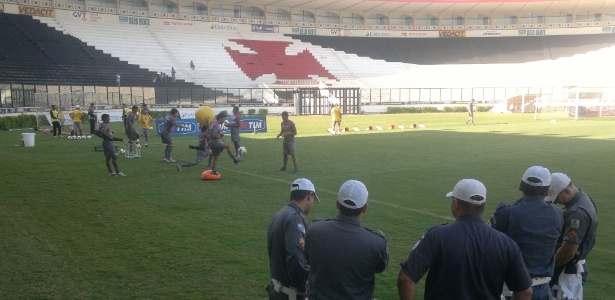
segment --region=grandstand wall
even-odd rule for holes
[[[574,51],[584,52],[604,49],[613,45],[615,27],[608,24],[612,21],[588,22],[556,27],[547,23],[528,26],[439,26],[431,27],[387,25],[383,26],[331,24],[321,23],[262,20],[208,15],[203,18],[193,18],[187,15],[125,9],[114,11],[49,1],[2,0],[4,12],[30,15],[61,31],[75,36],[113,56],[156,72],[168,72],[175,66],[180,79],[216,89],[238,90],[256,88],[263,83],[272,88],[315,85],[321,80],[332,86],[348,86],[359,87],[369,92],[361,92],[364,102],[383,102],[381,98],[374,101],[372,95],[385,93],[386,102],[445,102],[466,101],[471,97],[484,101],[495,101],[503,96],[483,97],[479,95],[501,95],[491,90],[509,87],[535,89],[559,87],[566,85],[588,85],[580,79],[588,74],[565,74],[560,70],[574,66],[576,62],[494,66],[488,64],[506,62],[521,57],[522,61],[551,60],[576,54],[545,46],[550,38],[565,40],[579,40],[579,44],[569,47]],[[280,80],[279,71],[269,70],[250,76],[237,57],[259,53],[252,48],[259,41],[284,44],[282,61],[273,62],[273,66],[283,63],[282,72],[292,67],[293,63],[289,57],[307,51],[316,62],[308,66],[320,65],[325,70],[321,73],[295,75]],[[314,41],[321,39],[344,42],[354,39],[370,52],[365,55],[334,46],[330,49],[327,44]],[[407,51],[405,45],[430,44],[421,51],[425,57],[414,62],[399,58]],[[480,51],[489,51],[487,45],[510,44],[523,44],[518,47],[510,47],[508,54],[497,47],[498,56],[481,55]],[[440,54],[450,60],[433,60],[442,49],[463,49],[457,52],[468,56],[460,60],[449,53]],[[415,64],[438,64],[443,63],[473,64],[469,66],[424,68]],[[501,73],[523,74],[515,80],[497,80]],[[194,60],[198,69],[190,70],[187,62],[198,55],[203,61]],[[606,79],[597,80],[593,77],[587,80],[598,86],[609,84]],[[388,47],[389,57],[378,57],[383,45]],[[118,36],[117,31],[129,33],[131,38],[122,41]],[[532,49],[522,48],[529,41],[538,46]],[[256,62],[244,61],[244,67]],[[531,56],[523,51],[531,51],[537,55]],[[608,68],[609,61],[601,65]],[[562,76],[575,77],[564,80]],[[366,43],[376,45],[372,49]],[[237,53],[235,58],[229,53]],[[510,39],[510,43],[501,42]],[[240,102],[244,96],[238,96]]]

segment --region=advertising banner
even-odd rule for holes
[[[464,30],[440,30],[439,33],[439,37],[444,38],[461,38],[466,37],[466,31]]]
[[[252,24],[251,26],[251,30],[252,32],[269,33],[277,33],[279,32],[278,28],[280,28],[278,26],[270,25]]]
[[[266,116],[247,116],[245,117],[241,117],[240,128],[240,133],[254,133],[252,132],[262,133],[267,132]],[[189,126],[189,128],[173,128],[171,134],[173,136],[195,136],[199,134],[198,123],[196,119],[191,118],[187,119],[176,119],[177,123]],[[164,123],[164,119],[156,119],[157,136],[160,136],[160,131]],[[222,132],[226,135],[230,135],[230,128],[223,125],[221,126]],[[228,117],[226,120],[230,122],[232,121],[232,117]]]
[[[50,8],[37,7],[25,6],[20,5],[19,8],[19,14],[24,15],[36,16],[47,17],[51,17],[51,18],[55,17],[55,10]]]

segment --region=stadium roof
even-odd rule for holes
[[[225,4],[245,6],[261,6],[306,9],[324,11],[342,11],[365,12],[394,13],[474,13],[529,12],[568,11],[572,12],[587,11],[595,11],[599,12],[615,8],[615,0],[563,0],[559,1],[543,0],[446,0],[226,0]]]

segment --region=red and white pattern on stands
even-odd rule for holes
[[[328,79],[337,80],[337,78],[328,71],[323,66],[314,56],[310,51],[306,49],[295,55],[290,55],[286,54],[286,49],[294,42],[275,41],[253,40],[229,39],[229,41],[236,43],[250,49],[255,53],[243,53],[238,50],[233,50],[229,47],[224,47],[226,51],[241,70],[253,81],[263,75],[270,74],[275,74],[278,80],[292,80],[311,79],[315,76]]]

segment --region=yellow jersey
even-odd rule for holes
[[[82,111],[80,109],[76,109],[72,111],[71,116],[73,118],[74,122],[81,122],[82,116]]]
[[[140,122],[141,126],[141,128],[145,128],[149,129],[150,125],[150,121],[153,119],[151,115],[147,114],[148,115],[143,114],[139,114],[138,121]]]
[[[342,116],[342,112],[340,107],[338,106],[334,106],[331,112],[332,118],[332,120],[336,121],[340,121]]]

